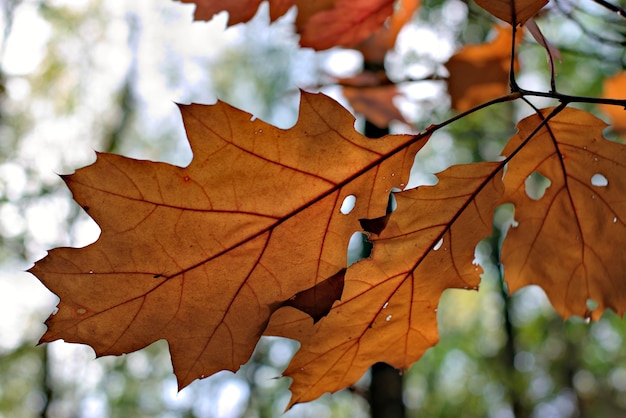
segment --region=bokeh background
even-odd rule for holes
[[[298,343],[279,338],[263,338],[249,362],[236,374],[224,372],[190,385],[179,393],[164,340],[129,355],[96,359],[90,347],[58,341],[42,346],[35,346],[58,300],[25,270],[55,246],[85,246],[98,238],[99,228],[73,201],[59,176],[95,161],[95,150],[185,166],[192,159],[175,103],[226,101],[284,129],[296,123],[299,89],[324,92],[348,106],[334,78],[358,74],[364,62],[358,52],[336,48],[321,53],[299,48],[292,26],[295,10],[270,26],[265,3],[251,23],[226,29],[225,13],[206,23],[192,23],[193,6],[167,0],[0,0],[0,379],[0,417],[279,417],[289,399],[288,379],[279,379]],[[494,218],[494,235],[479,244],[476,254],[485,272],[479,291],[449,290],[444,293],[438,311],[441,342],[404,374],[404,400],[409,416],[450,417],[534,417],[626,417],[626,323],[610,311],[594,324],[577,317],[564,321],[556,315],[542,290],[532,286],[508,297],[497,256],[503,233],[515,222],[512,208],[502,207]],[[402,93],[395,102],[409,123],[392,123],[392,132],[414,132],[451,116],[443,63],[464,44],[490,40],[493,21],[474,5],[458,0],[426,0],[415,18],[402,30],[396,48],[387,55],[386,71]],[[552,1],[551,12],[540,20],[545,34],[560,50],[564,61],[557,66],[557,84],[564,93],[599,96],[605,78],[625,69],[625,19],[608,13],[591,0]],[[517,120],[532,111],[525,105],[507,103],[475,114],[438,132],[416,159],[410,186],[436,183],[434,174],[452,164],[497,159]],[[354,387],[293,408],[284,417],[368,417],[368,373]],[[527,36],[520,47],[519,84],[526,89],[549,90],[549,73],[544,50]],[[544,178],[531,178],[527,186],[539,195],[547,183]],[[364,118],[357,116],[357,127],[362,127]],[[534,100],[542,107],[549,101]],[[608,130],[609,138],[620,139]]]

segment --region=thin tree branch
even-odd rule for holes
[[[554,92],[543,92],[520,89],[519,92],[521,96],[528,96],[543,97],[555,99],[564,104],[577,103],[582,103],[603,104],[620,106],[626,108],[626,99],[617,99],[594,97],[590,97],[570,95]]]
[[[516,42],[517,28],[516,19],[515,0],[510,1],[511,6],[512,26],[511,54],[510,55],[509,81],[510,88],[512,92],[518,92],[520,89],[515,77],[515,70]]]
[[[619,16],[625,18],[626,18],[626,10],[620,7],[610,3],[604,0],[592,0],[592,1],[605,8],[615,13]]]

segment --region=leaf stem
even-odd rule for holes
[[[626,10],[618,6],[612,4],[604,0],[591,0],[593,1],[599,5],[613,12],[614,12],[619,16],[626,18]]]
[[[520,87],[519,92],[521,96],[531,96],[552,98],[566,104],[575,103],[584,103],[603,104],[621,106],[626,108],[626,99],[616,99],[592,97],[569,95],[561,93],[555,91],[551,92],[543,92],[521,89]]]
[[[511,1],[512,31],[511,50],[510,59],[509,78],[509,82],[510,88],[512,92],[516,92],[520,91],[520,87],[517,83],[515,76],[515,54],[516,44],[517,26],[515,22],[516,20],[516,12],[515,7],[514,0]]]

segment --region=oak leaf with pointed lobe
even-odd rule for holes
[[[520,225],[509,230],[502,251],[505,278],[512,293],[525,285],[536,284],[544,289],[556,310],[564,317],[576,315],[599,318],[606,308],[611,308],[621,316],[626,305],[626,282],[624,278],[626,259],[623,255],[626,241],[626,147],[603,138],[602,131],[607,125],[592,115],[581,110],[567,108],[556,115],[525,144],[509,162],[505,177],[506,193],[503,201],[515,204],[515,219]],[[541,122],[541,118],[535,114],[518,123],[519,132],[509,141],[502,154],[508,156],[517,150]],[[535,171],[547,178],[551,183],[542,197],[536,200],[529,197],[525,189],[525,180]],[[599,304],[593,312],[588,311],[588,298]],[[544,109],[541,114],[546,118],[552,109]]]
[[[278,129],[224,103],[180,106],[194,158],[186,168],[100,153],[95,163],[64,178],[76,200],[103,229],[98,241],[84,248],[56,248],[30,270],[61,299],[58,312],[49,318],[42,343],[60,339],[88,344],[100,355],[120,354],[138,350],[160,339],[167,339],[180,388],[194,380],[225,369],[234,370],[247,361],[271,314],[278,306],[293,305],[319,319],[340,295],[346,262],[346,249],[351,233],[360,229],[359,219],[385,215],[389,191],[406,183],[414,155],[424,142],[407,135],[392,135],[378,141],[366,138],[354,131],[354,117],[327,96],[302,93],[299,122],[288,130]],[[348,215],[339,212],[344,198],[351,194],[357,198],[356,205]]]

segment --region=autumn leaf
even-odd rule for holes
[[[607,78],[604,83],[602,97],[607,98],[626,98],[626,72],[621,72],[610,78]],[[601,110],[610,118],[612,130],[623,135],[626,134],[626,111],[623,107],[611,105],[600,105]]]
[[[396,194],[397,208],[391,215],[387,226],[378,237],[372,239],[374,246],[372,256],[353,265],[347,270],[343,298],[335,304],[328,315],[312,327],[312,319],[290,308],[279,309],[273,316],[266,333],[300,340],[301,346],[284,374],[293,378],[291,404],[315,399],[327,391],[334,392],[352,384],[374,363],[384,361],[399,369],[407,369],[438,341],[436,310],[441,293],[448,288],[478,288],[480,268],[473,264],[475,247],[478,241],[490,234],[494,209],[502,191],[501,175],[502,163],[479,163],[478,164],[454,166],[438,174],[439,182],[436,186],[421,187]]]
[[[351,47],[362,53],[365,63],[377,63],[384,64],[385,54],[394,47],[397,37],[404,26],[410,21],[420,4],[420,0],[398,0],[395,4],[393,13],[386,23],[377,29],[362,41]]]
[[[394,84],[370,87],[359,87],[343,86],[343,93],[356,113],[361,114],[369,121],[381,128],[387,127],[392,120],[395,120],[407,123],[402,114],[395,105],[393,99],[400,94]]]
[[[300,44],[306,47],[311,47],[317,50],[322,50],[337,46],[351,47],[362,41],[379,28],[393,12],[394,0],[362,0],[357,2],[353,0],[336,0],[332,9],[321,11],[315,14],[303,24],[297,25],[298,31],[301,35]]]
[[[396,106],[393,99],[400,94],[396,86],[386,76],[384,71],[379,72],[365,71],[353,77],[337,79],[337,83],[343,87],[342,90],[344,96],[353,108],[354,112],[362,115],[369,121],[381,128],[388,127],[390,122],[394,120],[407,123],[402,114]]]
[[[389,25],[382,29],[389,32],[388,39],[388,48],[392,49],[395,44],[397,37],[402,29],[411,19],[421,4],[421,0],[398,0],[397,4],[395,5],[394,12],[389,21]]]
[[[476,3],[481,7],[496,17],[512,24],[513,20],[512,12],[513,8],[511,2],[513,1],[515,12],[515,18],[516,24],[523,24],[530,18],[539,12],[548,2],[548,0],[476,0]]]
[[[494,26],[498,35],[490,42],[478,45],[470,45],[463,47],[460,51],[453,55],[445,65],[449,72],[448,83],[448,89],[451,99],[451,106],[459,112],[463,112],[494,98],[505,95],[509,92],[509,77],[512,36],[510,29],[500,26]],[[519,30],[518,31],[518,40],[522,38]],[[515,65],[517,69],[517,59]]]
[[[386,54],[394,45],[398,34],[401,29],[410,19],[419,5],[419,0],[404,0],[399,2],[394,13],[390,19],[389,24],[380,28],[363,41],[353,47],[363,54],[365,70],[353,77],[337,79],[337,83],[343,86],[342,92],[356,113],[363,115],[366,119],[380,128],[387,128],[392,120],[408,123],[393,101],[393,99],[400,94],[396,85],[389,80],[383,68]],[[372,68],[379,68],[382,70],[372,70]]]
[[[300,45],[320,50],[338,46],[351,47],[361,42],[381,27],[386,20],[392,15],[395,0],[326,0],[313,2],[304,0],[270,0],[270,17],[272,21],[283,15],[291,6],[296,5],[298,9],[298,14],[296,18],[296,31],[301,34]],[[193,3],[197,5],[194,15],[194,20],[209,20],[216,14],[225,10],[229,13],[229,25],[245,22],[251,19],[255,15],[261,0],[233,0],[228,2],[213,0],[177,0],[186,3]],[[408,7],[404,6],[399,9],[399,14],[395,21],[401,22],[407,12]],[[396,26],[400,23],[396,23],[393,30],[398,30]]]
[[[64,178],[76,200],[103,229],[98,241],[84,248],[56,248],[30,270],[61,300],[56,314],[49,317],[42,343],[59,339],[91,345],[98,355],[120,354],[140,349],[160,339],[167,339],[180,388],[194,380],[224,369],[234,370],[247,361],[273,310],[283,305],[295,306],[318,320],[341,294],[348,241],[353,232],[360,229],[359,219],[385,215],[389,191],[406,183],[415,153],[425,142],[408,135],[393,135],[377,141],[365,138],[354,130],[354,117],[327,96],[302,93],[299,122],[289,130],[278,129],[222,102],[212,106],[186,105],[180,106],[194,160],[186,168],[100,153],[95,163]],[[356,205],[348,215],[339,211],[346,196],[356,196]]]
[[[566,108],[551,119],[523,146],[525,141],[542,121],[537,115],[526,118],[518,124],[519,133],[508,142],[503,152],[507,157],[521,148],[509,163],[505,178],[506,195],[503,201],[515,204],[515,218],[519,225],[508,232],[502,252],[505,277],[511,292],[530,284],[541,285],[557,311],[565,317],[576,315],[599,318],[606,308],[611,308],[621,316],[626,305],[626,282],[624,278],[626,260],[623,256],[623,249],[626,244],[626,202],[623,192],[626,187],[626,147],[603,138],[602,131],[606,126],[602,121],[584,111]],[[551,182],[544,195],[538,199],[529,197],[525,188],[526,179],[534,172],[538,172]],[[599,307],[589,313],[587,302],[591,298]],[[545,118],[552,109],[546,109],[541,112]]]
[[[255,15],[260,4],[264,0],[231,0],[227,1],[217,0],[175,0],[184,3],[192,3],[196,5],[194,16],[194,20],[208,20],[212,19],[214,15],[226,10],[229,13],[228,26],[249,21]],[[294,5],[294,0],[269,0],[270,10],[270,17],[272,21],[277,19],[286,13],[289,8]]]

